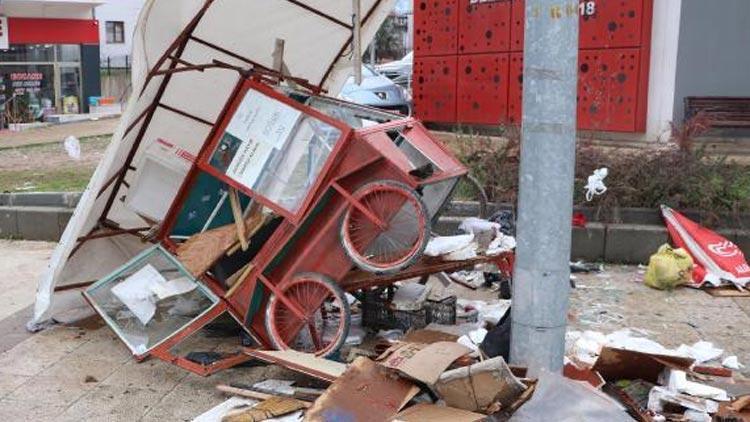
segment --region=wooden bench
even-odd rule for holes
[[[707,118],[709,123],[712,128],[750,128],[750,97],[685,97],[684,101],[685,105],[685,119],[686,121],[699,114]]]

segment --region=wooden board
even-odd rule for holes
[[[703,288],[704,291],[712,296],[717,297],[750,297],[750,291],[746,290],[740,290],[734,286],[727,285],[714,288]]]

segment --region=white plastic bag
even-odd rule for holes
[[[64,143],[64,147],[67,153],[70,158],[77,161],[81,159],[81,148],[80,141],[76,137],[71,135],[65,138]]]
[[[431,239],[425,249],[424,255],[436,257],[448,254],[452,252],[458,251],[469,246],[474,241],[474,234],[466,234],[468,235],[446,236],[439,236]]]

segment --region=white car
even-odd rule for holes
[[[355,82],[353,76],[348,79],[341,91],[340,98],[347,101],[359,104],[398,112],[405,115],[409,115],[411,110],[411,97],[406,89],[396,84],[388,78],[380,74],[368,65],[363,65],[362,72],[362,83],[358,85]]]
[[[392,80],[395,83],[405,88],[409,89],[411,88],[411,84],[413,69],[413,53],[412,51],[399,60],[379,65],[376,68],[378,72]]]

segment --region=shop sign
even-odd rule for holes
[[[10,87],[13,92],[20,95],[29,92],[36,92],[41,90],[43,80],[45,75],[41,72],[15,72],[9,74]]]

